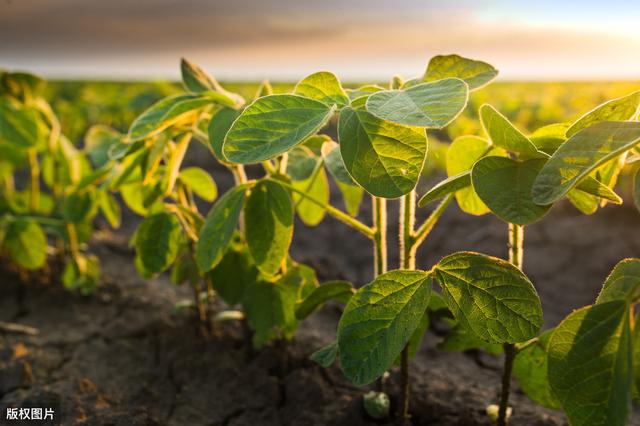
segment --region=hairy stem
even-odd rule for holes
[[[40,184],[39,180],[40,176],[40,169],[37,154],[36,148],[29,148],[28,151],[28,158],[30,174],[30,194],[29,207],[32,212],[37,211],[39,207],[40,189]]]
[[[372,196],[372,200],[373,210],[372,208],[374,234],[373,236],[374,258],[374,278],[387,271],[387,203],[386,199],[374,196]]]
[[[454,198],[454,194],[449,194],[444,198],[436,208],[424,222],[419,227],[415,232],[411,243],[415,246],[414,249],[417,250],[425,239],[429,234],[439,219],[450,204]]]
[[[517,351],[514,344],[504,344],[505,359],[502,380],[502,385],[497,424],[500,426],[506,426],[507,422],[507,411],[509,399],[511,379],[513,364]],[[510,223],[508,228],[509,240],[508,246],[509,250],[509,261],[515,266],[522,270],[523,254],[523,246],[524,226]]]
[[[416,266],[416,261],[415,257],[417,245],[414,242],[415,209],[416,195],[415,191],[412,191],[401,198],[400,203],[399,237],[400,253],[400,269],[414,270]],[[408,342],[401,354],[401,400],[399,418],[402,425],[407,426],[410,424],[410,416],[409,412],[410,396],[409,352],[410,348]]]
[[[230,165],[229,168],[233,175],[235,184],[237,186],[247,183],[247,176],[245,170],[244,165],[240,164]],[[239,226],[240,232],[244,239],[245,231],[245,227],[244,210],[240,212],[239,222]]]

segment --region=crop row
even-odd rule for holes
[[[303,78],[290,93],[275,94],[265,81],[251,102],[225,89],[203,70],[184,60],[180,63],[185,93],[162,99],[136,118],[126,135],[103,125],[90,128],[81,150],[61,134],[59,121],[42,94],[44,82],[31,74],[2,72],[0,78],[0,248],[26,279],[32,271],[62,265],[61,280],[67,288],[90,293],[100,282],[99,260],[86,249],[98,213],[115,228],[121,223],[118,194],[129,209],[143,217],[132,239],[137,270],[147,278],[169,270],[175,284],[188,283],[194,290],[194,306],[205,331],[214,322],[243,319],[251,329],[256,348],[278,339],[292,339],[299,323],[331,299],[345,305],[333,342],[311,356],[325,368],[338,361],[345,376],[359,387],[381,380],[392,366],[399,364],[402,382],[397,420],[409,424],[409,365],[431,321],[446,321],[451,327],[444,343],[459,349],[478,348],[505,355],[501,399],[486,412],[504,426],[511,412],[508,402],[512,372],[524,392],[539,405],[564,410],[572,425],[625,425],[640,384],[640,335],[634,315],[640,296],[640,259],[624,259],[612,270],[594,304],[575,310],[555,328],[541,332],[544,314],[534,285],[522,271],[525,227],[543,218],[555,202],[566,199],[584,214],[592,214],[605,205],[623,203],[614,190],[619,173],[640,157],[639,92],[598,105],[573,123],[551,124],[526,135],[490,104],[482,105],[478,113],[485,135],[458,136],[446,150],[446,178],[417,199],[416,190],[428,154],[427,129],[444,129],[466,108],[469,94],[490,83],[499,72],[487,63],[451,55],[432,58],[424,75],[407,81],[395,76],[387,88],[373,84],[346,90],[334,74],[322,71]],[[290,252],[296,215],[305,225],[316,226],[328,214],[372,241],[374,281],[358,288],[345,281],[318,282],[313,268],[295,261]],[[418,268],[415,253],[453,201],[469,215],[492,214],[508,224],[508,260],[473,252],[452,253],[427,269]],[[191,143],[200,143],[234,176],[235,186],[219,197],[213,176],[201,168],[182,166]],[[390,270],[387,258],[387,201],[399,199],[399,268]],[[366,394],[364,406],[373,417],[389,417],[389,398],[384,392]],[[371,198],[372,220],[364,222],[358,212],[365,196]],[[330,204],[330,179],[341,192],[344,209]],[[425,221],[416,225],[416,209],[438,201]],[[248,180],[245,165],[260,165],[261,177]],[[321,131],[331,123],[337,123],[337,142]],[[218,296],[230,309],[215,312],[213,301]],[[213,202],[206,216],[198,207]]]

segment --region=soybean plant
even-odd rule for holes
[[[119,207],[115,199],[101,184],[110,171],[110,166],[97,165],[94,171],[89,159],[94,159],[91,147],[80,150],[62,134],[61,126],[51,107],[43,96],[45,82],[34,74],[0,71],[0,189],[0,249],[18,266],[25,276],[28,270],[48,269],[47,258],[51,252],[63,262],[62,281],[66,288],[90,292],[98,285],[100,270],[98,258],[86,252],[84,245],[93,234],[93,220],[99,209],[113,226],[119,225]],[[25,169],[28,183],[23,182]]]

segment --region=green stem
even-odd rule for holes
[[[294,192],[304,197],[309,201],[325,209],[331,216],[362,233],[364,235],[371,239],[374,237],[375,230],[356,219],[336,208],[328,204],[318,200],[308,195],[308,194],[281,180],[269,178],[268,179],[277,183]]]
[[[40,169],[37,154],[36,148],[29,148],[28,151],[28,158],[30,174],[30,199],[29,206],[31,211],[33,212],[37,211],[39,207],[40,189],[40,184],[39,180],[40,176]]]
[[[416,251],[422,243],[429,234],[439,219],[450,204],[454,198],[454,194],[450,194],[445,197],[431,214],[416,231],[413,236],[412,243],[415,247],[414,248]]]
[[[241,164],[236,164],[228,166],[233,175],[235,184],[237,186],[247,183],[247,177],[244,166]],[[244,211],[241,211],[239,219],[239,226],[240,232],[244,239],[245,231],[245,226]]]
[[[372,208],[374,234],[373,235],[374,259],[374,279],[379,275],[385,273],[387,270],[387,203],[386,199],[374,196],[372,196]]]
[[[416,208],[416,191],[412,191],[401,198],[400,203],[399,238],[400,252],[400,269],[411,270],[415,270],[416,266],[416,261],[415,257],[417,246],[414,242],[415,208]],[[409,412],[410,398],[410,385],[409,358],[410,346],[408,342],[401,354],[401,400],[399,416],[402,425],[406,426],[410,424],[410,416]]]
[[[503,370],[501,394],[497,422],[498,426],[507,426],[507,413],[513,364],[517,351],[514,344],[504,344],[505,361]],[[509,261],[518,268],[522,270],[523,256],[523,248],[524,226],[510,223],[508,228],[509,240]]]

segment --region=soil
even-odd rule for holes
[[[363,389],[356,388],[343,378],[337,365],[325,370],[308,359],[311,353],[334,339],[340,308],[331,304],[302,324],[294,340],[255,351],[248,348],[242,328],[233,322],[217,325],[212,336],[202,338],[191,313],[172,313],[177,301],[192,299],[189,289],[172,285],[164,275],[152,280],[141,279],[135,272],[132,253],[125,244],[136,221],[128,215],[122,228],[114,233],[101,232],[90,246],[102,260],[104,283],[92,296],[73,295],[55,284],[21,283],[15,275],[5,271],[0,276],[0,320],[37,327],[37,336],[0,332],[0,403],[35,404],[50,400],[61,404],[64,425],[346,425],[351,426],[385,424],[368,418],[362,408]],[[630,207],[606,207],[593,216],[583,216],[562,203],[541,221],[526,228],[524,268],[540,292],[545,315],[545,327],[552,327],[575,308],[592,303],[609,271],[621,259],[640,254],[639,214]],[[501,358],[477,352],[443,353],[434,348],[440,338],[429,332],[412,365],[412,420],[415,425],[491,425],[484,408],[498,400]],[[362,285],[370,280],[372,255],[369,241],[330,218],[312,230],[299,223],[292,250],[297,260],[316,267],[320,280],[343,278]],[[458,250],[473,250],[506,257],[506,224],[491,217],[469,217],[452,205],[418,254],[418,266],[426,269],[443,256]],[[567,425],[564,414],[536,406],[514,384],[512,426]],[[398,387],[398,371],[393,369],[386,387],[393,397]],[[230,184],[228,176],[217,179],[222,190]],[[397,202],[390,203],[390,219],[397,214]],[[636,410],[630,424],[640,425],[640,415]],[[397,263],[397,253],[390,250],[390,266]],[[367,217],[369,206],[363,206],[363,216]],[[390,249],[397,244],[390,238]],[[423,217],[428,209],[418,210]]]

